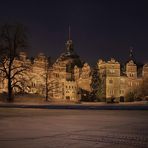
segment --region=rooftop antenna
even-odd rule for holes
[[[135,48],[131,47],[130,48],[130,58],[133,58],[133,49]]]

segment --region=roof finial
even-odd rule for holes
[[[71,29],[69,24],[69,41],[71,37]]]
[[[133,47],[130,47],[130,58],[133,58]]]

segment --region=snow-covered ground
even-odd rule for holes
[[[120,148],[137,148],[141,147],[145,148],[148,147],[148,111],[132,111],[116,110],[112,111],[102,110],[56,110],[34,109],[24,109],[0,108],[0,148],[56,148],[104,148]]]

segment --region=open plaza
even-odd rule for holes
[[[148,110],[133,110],[132,111],[126,110],[73,110],[59,109],[61,110],[53,109],[40,109],[8,108],[0,108],[0,148],[15,148],[19,147],[24,148],[104,148],[108,147],[113,148],[144,148],[148,147]]]

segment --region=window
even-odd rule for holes
[[[57,79],[59,76],[59,74],[56,74]]]
[[[114,69],[110,69],[110,73],[112,74],[116,72],[115,71]]]
[[[35,87],[36,86],[34,81],[33,83],[32,81],[32,87]]]
[[[112,84],[113,82],[113,80],[109,80],[109,83]]]
[[[129,75],[130,77],[134,77],[134,73],[130,73]]]
[[[129,82],[129,86],[131,87],[132,86],[132,82]]]
[[[114,95],[114,90],[110,90],[110,95]]]
[[[70,100],[70,96],[66,96],[66,100]]]
[[[123,95],[124,94],[124,90],[120,90],[120,94]]]

